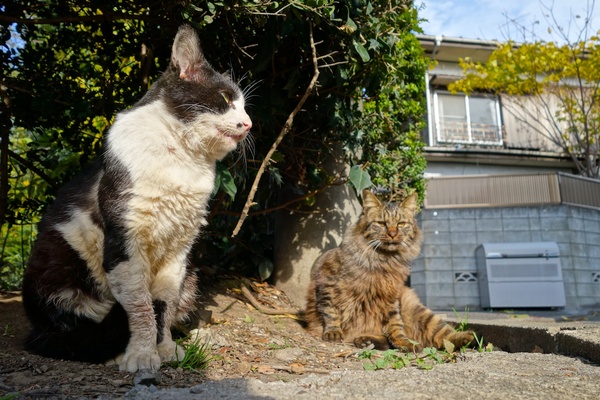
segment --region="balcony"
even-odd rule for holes
[[[574,175],[559,172],[544,174],[486,175],[439,177],[431,178],[428,182],[427,194],[424,205],[425,209],[446,208],[504,207],[511,206],[523,206],[547,204],[566,204],[589,208],[600,209],[600,181]]]

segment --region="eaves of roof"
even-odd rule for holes
[[[570,157],[557,153],[532,150],[512,149],[470,148],[431,147],[427,146],[423,149],[425,158],[428,162],[445,162],[468,163],[475,163],[493,165],[530,166],[560,168],[574,168],[575,166]]]

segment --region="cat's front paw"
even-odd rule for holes
[[[158,353],[162,362],[175,361],[179,361],[183,360],[185,356],[185,352],[184,348],[178,345],[172,340],[165,340],[157,346]]]
[[[390,347],[386,337],[384,336],[377,336],[366,335],[360,336],[355,338],[353,342],[356,347],[361,348],[374,348],[378,350],[386,350]]]
[[[403,337],[395,337],[389,339],[393,348],[406,352],[419,352],[424,348],[418,342],[412,341],[407,338]]]
[[[156,349],[150,350],[130,350],[128,349],[119,362],[119,368],[121,371],[134,372],[141,370],[158,370],[161,364],[161,360],[157,350]]]
[[[333,329],[331,330],[325,331],[322,336],[322,339],[326,341],[342,341],[343,339],[343,335],[340,329]]]
[[[456,348],[461,348],[468,345],[469,343],[473,343],[474,341],[474,335],[472,331],[465,331],[461,332],[456,332],[447,339],[454,344]]]
[[[106,366],[120,365],[120,363],[123,358],[125,353],[122,353],[116,356],[116,357],[105,361],[104,364]]]

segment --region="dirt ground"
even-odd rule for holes
[[[216,279],[205,286],[210,288],[201,295],[199,316],[194,325],[200,326],[200,332],[210,334],[212,359],[204,374],[163,365],[159,374],[158,387],[190,387],[208,380],[220,380],[226,378],[253,377],[265,382],[295,379],[309,373],[326,373],[337,370],[363,369],[363,361],[357,357],[357,349],[348,345],[326,343],[308,334],[297,319],[284,315],[268,316],[253,308],[239,290],[242,279],[227,277]],[[24,312],[19,293],[0,292],[0,397],[39,398],[66,398],[121,397],[133,387],[136,374],[119,371],[117,366],[97,365],[45,358],[26,352],[23,348],[23,342],[29,330],[29,323]],[[290,302],[282,292],[269,285],[250,281],[250,289],[261,303],[272,308],[290,309]]]

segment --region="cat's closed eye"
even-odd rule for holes
[[[231,97],[228,93],[221,91],[223,92],[220,92],[224,100],[227,104],[231,104]]]

